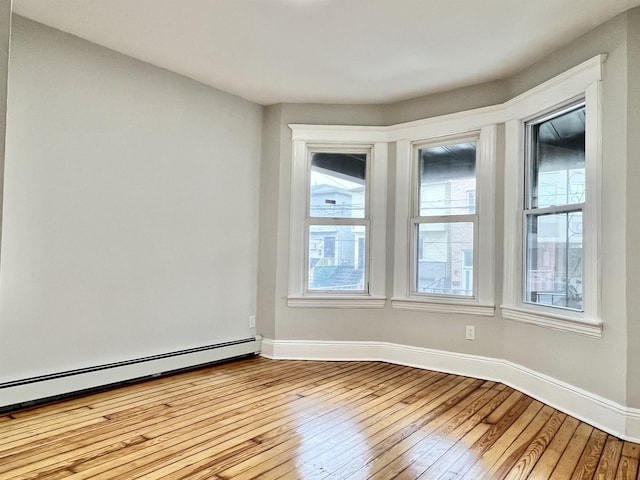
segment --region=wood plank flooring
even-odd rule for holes
[[[253,358],[150,381],[84,397],[0,416],[0,479],[193,479],[235,480],[252,479],[511,479],[616,479],[639,480],[640,445],[623,441],[596,429],[504,385],[476,379],[375,362],[278,361]]]

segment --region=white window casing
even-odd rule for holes
[[[497,126],[483,124],[493,116],[492,109],[483,109],[468,113],[463,117],[448,116],[445,121],[439,124],[408,125],[404,133],[410,133],[416,140],[403,139],[396,141],[396,188],[394,272],[394,284],[392,306],[398,309],[493,316],[495,308],[494,292],[495,252],[495,187]],[[474,295],[468,297],[456,296],[419,294],[413,291],[415,255],[415,198],[417,186],[415,149],[419,147],[450,143],[458,139],[463,140],[475,139],[476,143],[476,215],[458,215],[459,221],[468,221],[474,223]]]
[[[502,316],[507,319],[595,337],[602,336],[602,322],[600,316],[600,282],[601,270],[599,262],[600,238],[601,166],[602,162],[601,145],[601,114],[600,99],[602,64],[606,57],[600,55],[506,103],[508,115],[505,132],[505,165],[504,258]],[[523,211],[525,204],[525,122],[584,98],[586,114],[585,135],[585,184],[586,196],[582,211],[583,219],[583,311],[576,311],[524,302],[524,271],[525,265]]]
[[[292,162],[289,277],[288,307],[370,308],[381,308],[385,306],[386,230],[387,153],[388,148],[383,131],[376,127],[353,128],[335,126],[291,125],[293,148]],[[352,292],[346,291],[315,291],[307,289],[308,241],[307,229],[309,224],[318,222],[330,224],[352,223],[364,225],[367,231],[365,260],[368,264],[365,291]],[[366,218],[341,220],[317,218],[309,220],[309,152],[324,151],[367,152],[367,173]]]

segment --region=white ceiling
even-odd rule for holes
[[[351,103],[387,103],[509,76],[621,12],[640,4],[640,0],[57,0],[13,0],[13,10],[19,14],[144,61],[173,71],[264,105],[285,102]]]

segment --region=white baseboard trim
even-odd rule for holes
[[[487,357],[443,351],[384,342],[346,341],[270,340],[265,338],[262,343],[262,356],[273,359],[317,360],[338,361],[380,361],[448,373],[495,381],[505,384],[595,427],[624,440],[640,443],[640,409],[628,408],[610,400],[554,378],[509,361]]]
[[[213,363],[260,352],[262,339],[258,334],[256,337],[213,345],[110,364],[9,382],[0,383],[0,408],[27,406],[45,399],[52,399],[57,397],[138,379],[156,376],[171,372]]]

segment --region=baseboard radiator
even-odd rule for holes
[[[258,354],[261,350],[262,336],[256,336],[248,338],[118,362],[0,383],[0,414],[38,405],[148,379]]]

